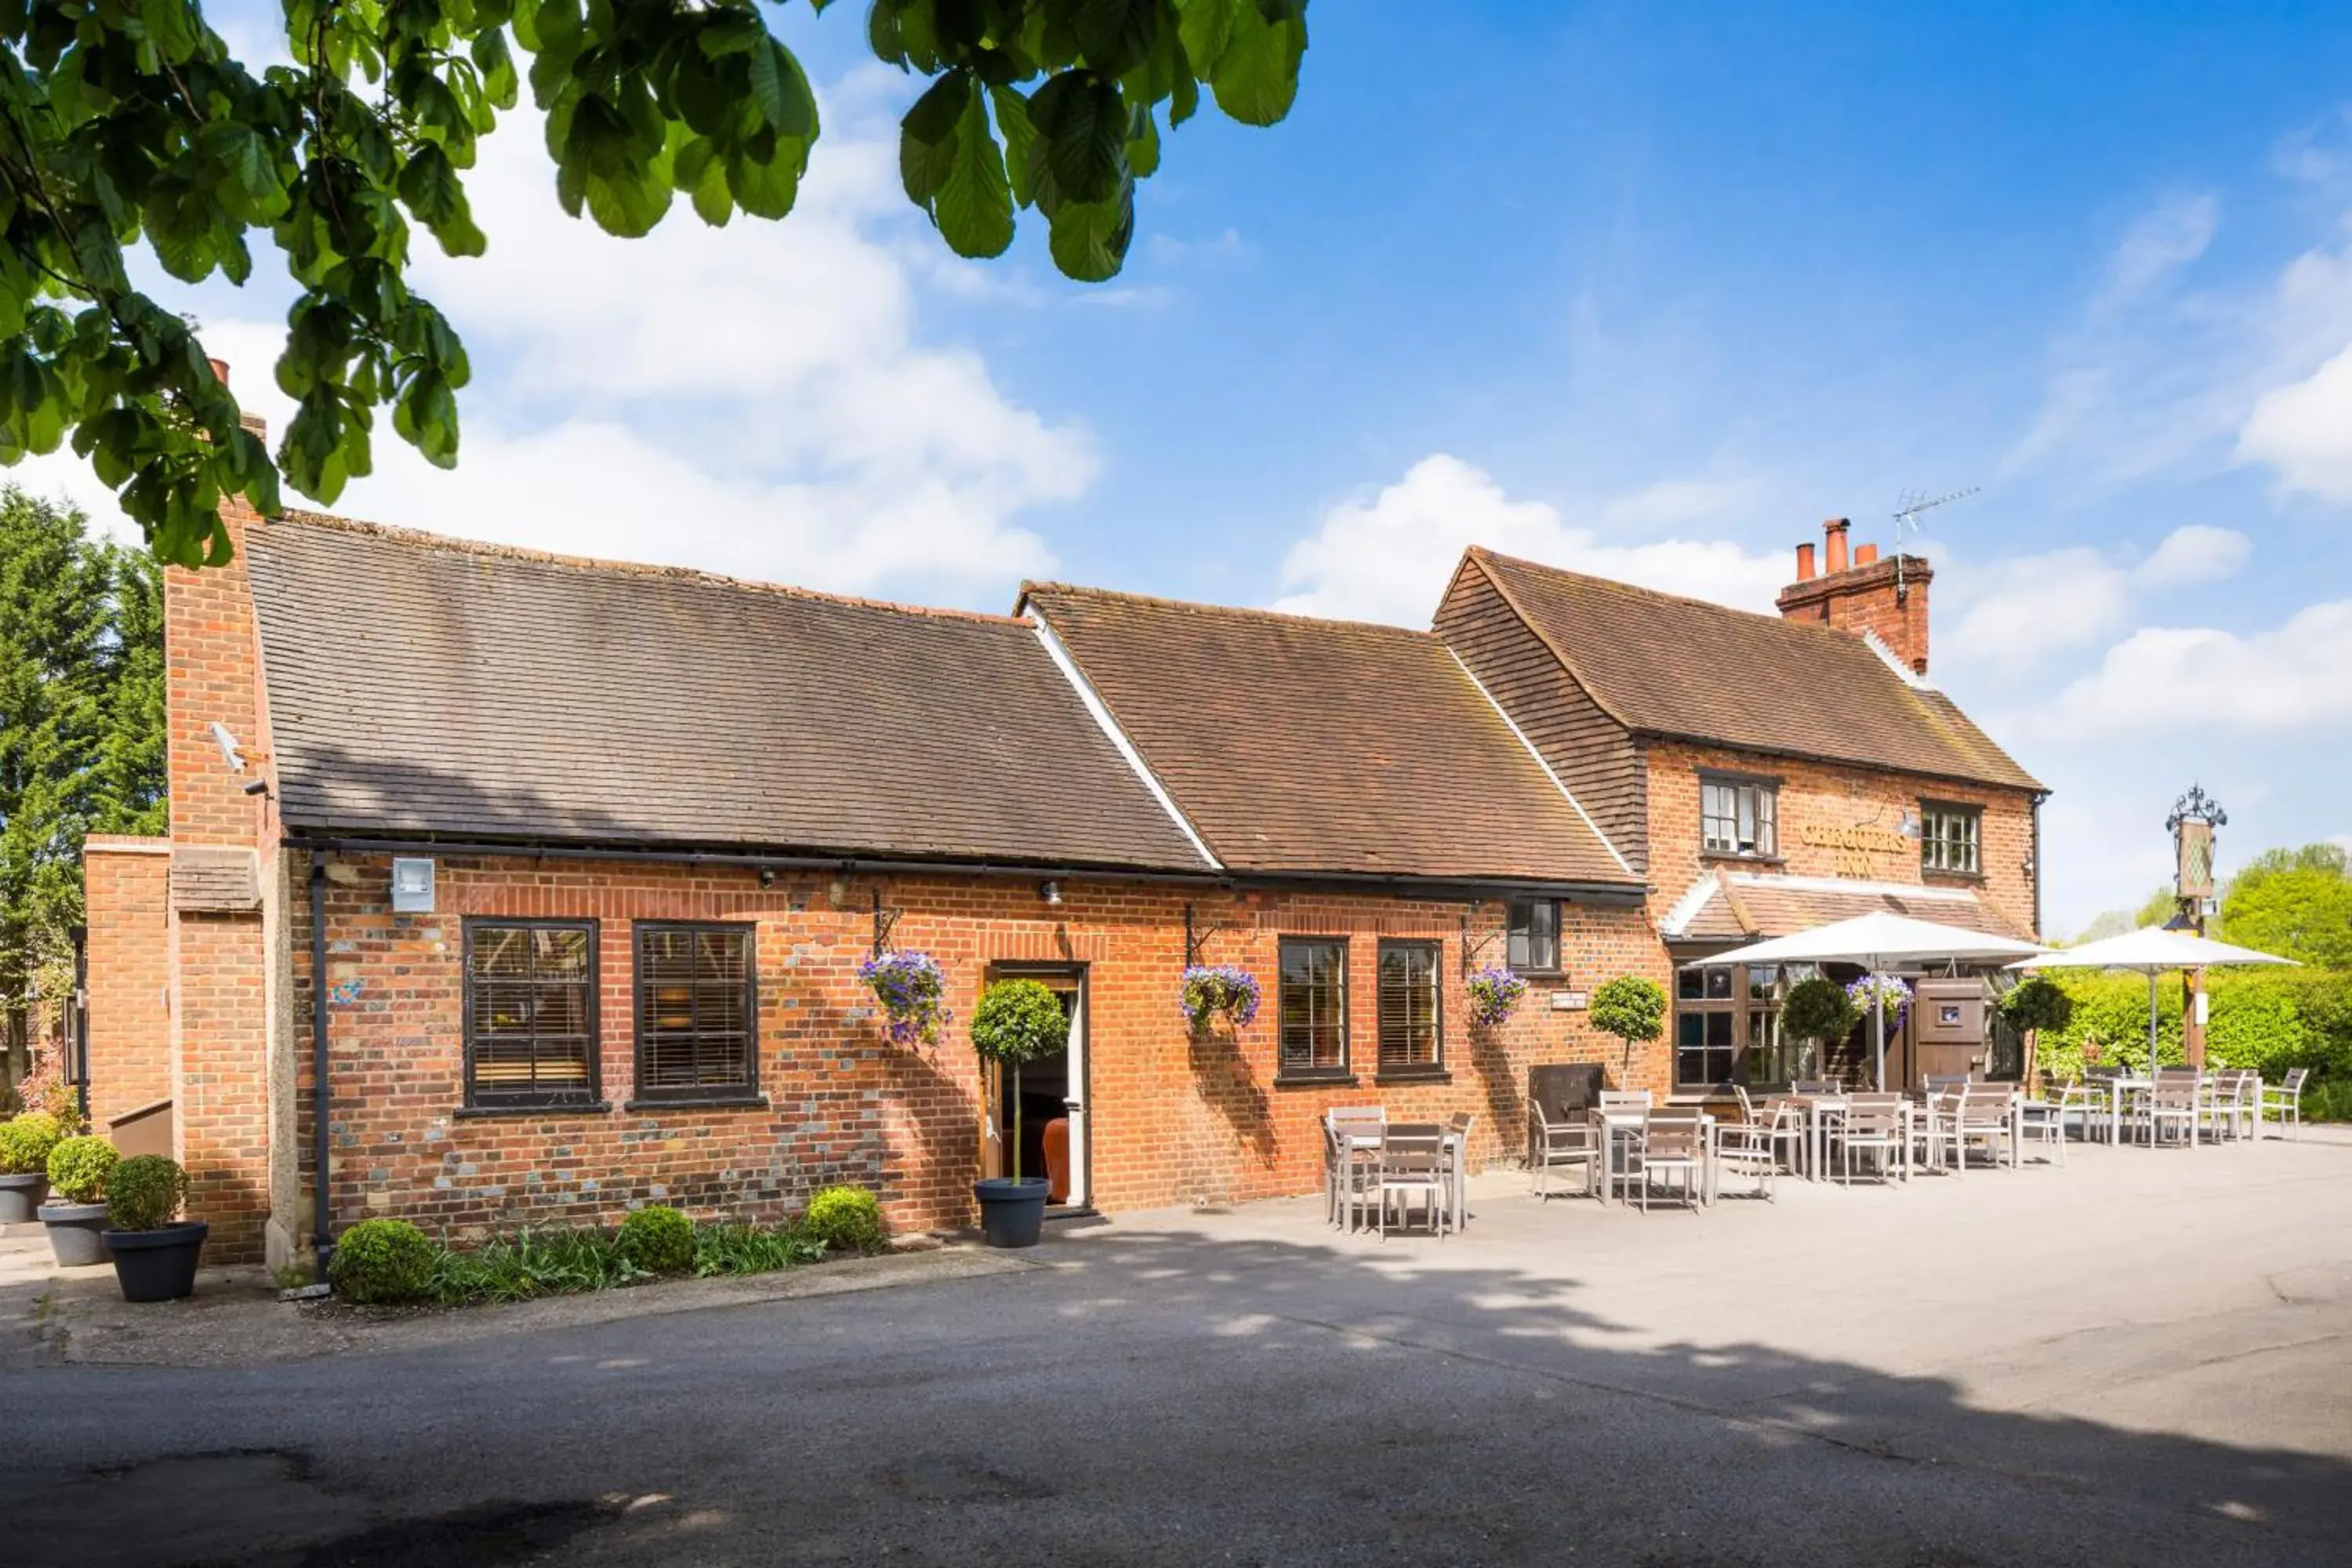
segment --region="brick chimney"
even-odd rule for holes
[[[1796,579],[1778,595],[1778,606],[1785,620],[1814,622],[1854,633],[1873,632],[1902,663],[1922,677],[1928,668],[1928,595],[1933,571],[1925,558],[1908,555],[1882,556],[1877,544],[1863,544],[1849,556],[1849,519],[1830,519],[1823,523],[1823,569],[1815,575],[1813,544],[1797,546]]]

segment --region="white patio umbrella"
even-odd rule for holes
[[[2295,961],[2162,927],[2147,927],[2073,948],[2053,950],[2007,966],[2017,970],[2037,970],[2058,967],[2117,969],[2146,973],[2149,985],[2148,1068],[2151,1079],[2155,1073],[2158,1026],[2158,977],[2161,973],[2230,964],[2294,964]]]
[[[2037,955],[2042,951],[2033,943],[1882,911],[1876,911],[1700,959],[1684,967],[1723,964],[1857,963],[1876,973],[1904,963],[2007,960]],[[1873,1006],[1876,1086],[1884,1090],[1885,1031],[1884,1008]]]

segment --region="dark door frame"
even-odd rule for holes
[[[1074,1043],[1077,1048],[1076,1072],[1072,1095],[1079,1103],[1081,1119],[1078,1130],[1082,1145],[1076,1163],[1085,1184],[1083,1190],[1074,1190],[1066,1208],[1082,1209],[1091,1206],[1096,1184],[1093,1148],[1094,1111],[1091,1090],[1093,1059],[1090,963],[1081,960],[991,960],[986,969],[990,982],[1001,978],[1056,978],[1075,981],[1078,1001]],[[1001,1099],[1002,1080],[992,1077],[987,1090],[992,1106]],[[999,1147],[1004,1135],[1000,1128]]]

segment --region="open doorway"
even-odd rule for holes
[[[988,1112],[984,1130],[984,1174],[1010,1175],[1015,1167],[1008,1142],[1019,1128],[1019,1169],[1024,1175],[1048,1179],[1050,1209],[1080,1210],[1091,1204],[1090,1152],[1086,1105],[1087,1042],[1087,972],[1085,965],[1009,963],[992,964],[989,977],[1034,979],[1055,994],[1071,1022],[1066,1049],[1024,1064],[1019,1072],[1020,1113],[1015,1119],[1013,1072],[992,1064],[986,1090]]]

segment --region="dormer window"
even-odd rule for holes
[[[1777,782],[1733,776],[1701,776],[1701,820],[1703,850],[1708,854],[1765,858],[1777,858]]]

